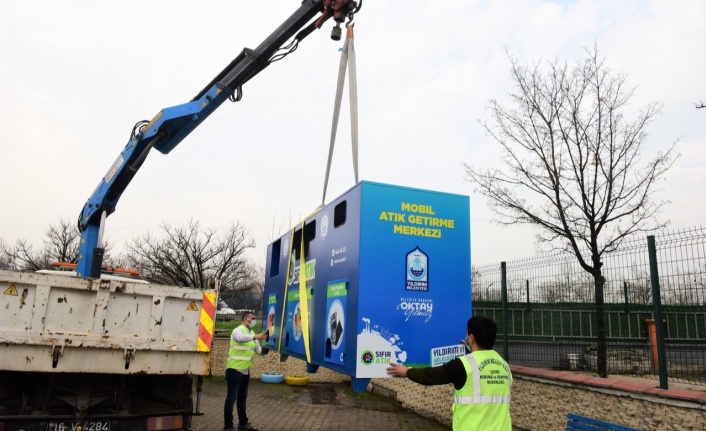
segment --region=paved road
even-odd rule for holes
[[[266,384],[253,378],[250,387],[248,402],[248,415],[251,423],[263,431],[285,431],[304,430],[309,431],[360,430],[373,431],[380,430],[391,431],[395,430],[414,431],[447,431],[451,428],[403,409],[400,403],[388,398],[372,394],[353,394],[348,384],[311,383],[306,386],[289,386],[285,384]],[[193,431],[220,431],[223,427],[223,403],[226,391],[226,384],[223,379],[211,378],[204,383],[201,401],[201,410],[205,415],[194,417]]]

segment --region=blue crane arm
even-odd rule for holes
[[[103,259],[102,236],[106,217],[115,211],[119,199],[139,169],[152,148],[166,155],[197,127],[227,99],[238,93],[244,84],[270,64],[273,56],[294,36],[297,43],[321,25],[331,16],[337,23],[331,38],[336,39],[336,29],[340,33],[340,24],[360,9],[355,0],[304,0],[299,8],[254,50],[246,48],[188,103],[163,109],[148,123],[136,131],[83,207],[78,224],[81,235],[77,265],[77,276],[99,278]],[[320,12],[319,18],[307,25]]]

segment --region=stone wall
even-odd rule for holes
[[[658,381],[646,381],[623,380],[619,377],[600,379],[588,374],[555,371],[513,366],[513,377],[511,413],[514,425],[519,428],[532,431],[565,430],[567,413],[571,412],[645,430],[684,431],[706,431],[706,391],[675,389],[664,390],[657,388]],[[411,411],[450,426],[452,419],[452,385],[426,387],[404,379],[373,379],[368,387],[369,391],[395,398]],[[259,378],[262,373],[276,373],[288,376],[308,376],[311,382],[343,382],[351,380],[348,376],[322,367],[314,374],[307,374],[305,362],[291,357],[284,362],[279,362],[279,354],[271,353],[254,359],[252,377]],[[228,340],[218,338],[214,340],[211,375],[224,375]]]
[[[571,412],[626,426],[647,430],[674,431],[706,431],[706,406],[657,396],[637,393],[636,391],[612,389],[608,387],[594,387],[581,383],[574,383],[551,379],[535,378],[515,371],[512,392],[511,412],[514,425],[530,430],[564,430],[566,425],[566,414]]]

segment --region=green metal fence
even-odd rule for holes
[[[679,381],[706,384],[706,232],[702,227],[655,235],[655,266],[651,270],[647,237],[635,238],[625,241],[621,248],[603,257],[603,271],[605,279],[606,324],[609,352],[609,374],[629,372]],[[472,293],[474,314],[489,315],[497,321],[502,330],[503,349],[511,362],[553,368],[591,368],[596,339],[594,291],[593,277],[579,266],[577,259],[568,252],[554,252],[506,263],[473,267]],[[507,301],[503,305],[502,294],[503,275],[505,280]],[[654,322],[657,314],[664,323],[659,329]]]

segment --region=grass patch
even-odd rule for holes
[[[343,392],[346,397],[350,398],[363,400],[367,400],[371,398],[371,394],[370,393],[366,391],[359,393],[355,392],[350,388],[346,388]]]

